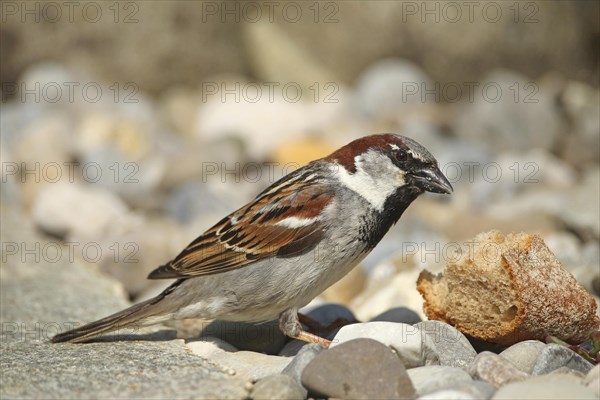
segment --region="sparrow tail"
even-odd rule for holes
[[[164,303],[159,303],[182,281],[177,281],[172,285],[156,297],[134,305],[126,309],[101,319],[71,330],[55,335],[50,342],[57,343],[64,342],[79,343],[87,341],[101,334],[116,331],[123,328],[130,327],[134,325],[152,325],[169,319],[168,310],[165,310]]]

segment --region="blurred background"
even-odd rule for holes
[[[150,297],[170,283],[144,279],[151,270],[170,259],[199,234],[286,173],[363,135],[394,131],[414,138],[430,150],[456,189],[452,196],[425,195],[411,206],[400,221],[363,264],[319,299],[346,304],[363,320],[395,306],[406,306],[421,314],[421,299],[415,289],[416,276],[424,267],[438,272],[457,247],[478,233],[494,229],[540,233],[557,256],[587,289],[600,295],[600,190],[599,3],[591,1],[455,2],[374,1],[272,2],[205,1],[39,2],[3,1],[0,34],[2,205],[2,262],[40,267],[78,263],[121,282],[128,299],[135,301]],[[67,293],[63,278],[48,274],[45,284]]]

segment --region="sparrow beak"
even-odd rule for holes
[[[449,194],[453,192],[453,187],[436,165],[431,167],[425,168],[412,174],[418,186],[428,192],[444,194]]]

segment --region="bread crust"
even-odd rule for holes
[[[592,332],[600,328],[600,320],[596,313],[597,306],[595,300],[560,263],[539,236],[521,233],[504,236],[497,230],[476,236],[474,240],[476,250],[471,254],[464,253],[457,261],[448,262],[444,273],[436,276],[426,271],[421,272],[417,282],[417,289],[425,299],[424,310],[429,319],[440,320],[451,324],[466,334],[485,341],[506,345],[529,339],[543,340],[549,335],[556,336],[570,343],[579,343],[586,340]],[[480,315],[482,310],[476,307],[471,310],[458,304],[482,304],[491,300],[470,292],[462,287],[459,294],[456,284],[467,280],[466,270],[483,275],[482,282],[505,279],[501,270],[507,271],[513,305],[501,315]],[[498,253],[494,259],[482,258],[482,251],[489,242],[497,245]],[[493,328],[480,323],[482,318],[493,321]],[[457,296],[465,297],[464,301],[455,301]],[[484,266],[480,265],[484,259],[488,263]],[[501,294],[491,292],[490,296]]]

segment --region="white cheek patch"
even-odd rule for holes
[[[382,211],[387,198],[399,188],[405,184],[404,176],[404,172],[394,165],[388,157],[374,151],[370,151],[362,156],[355,157],[356,172],[351,174],[342,167],[337,167],[336,171],[339,181],[347,187],[358,194],[365,199],[375,208],[379,211]]]

